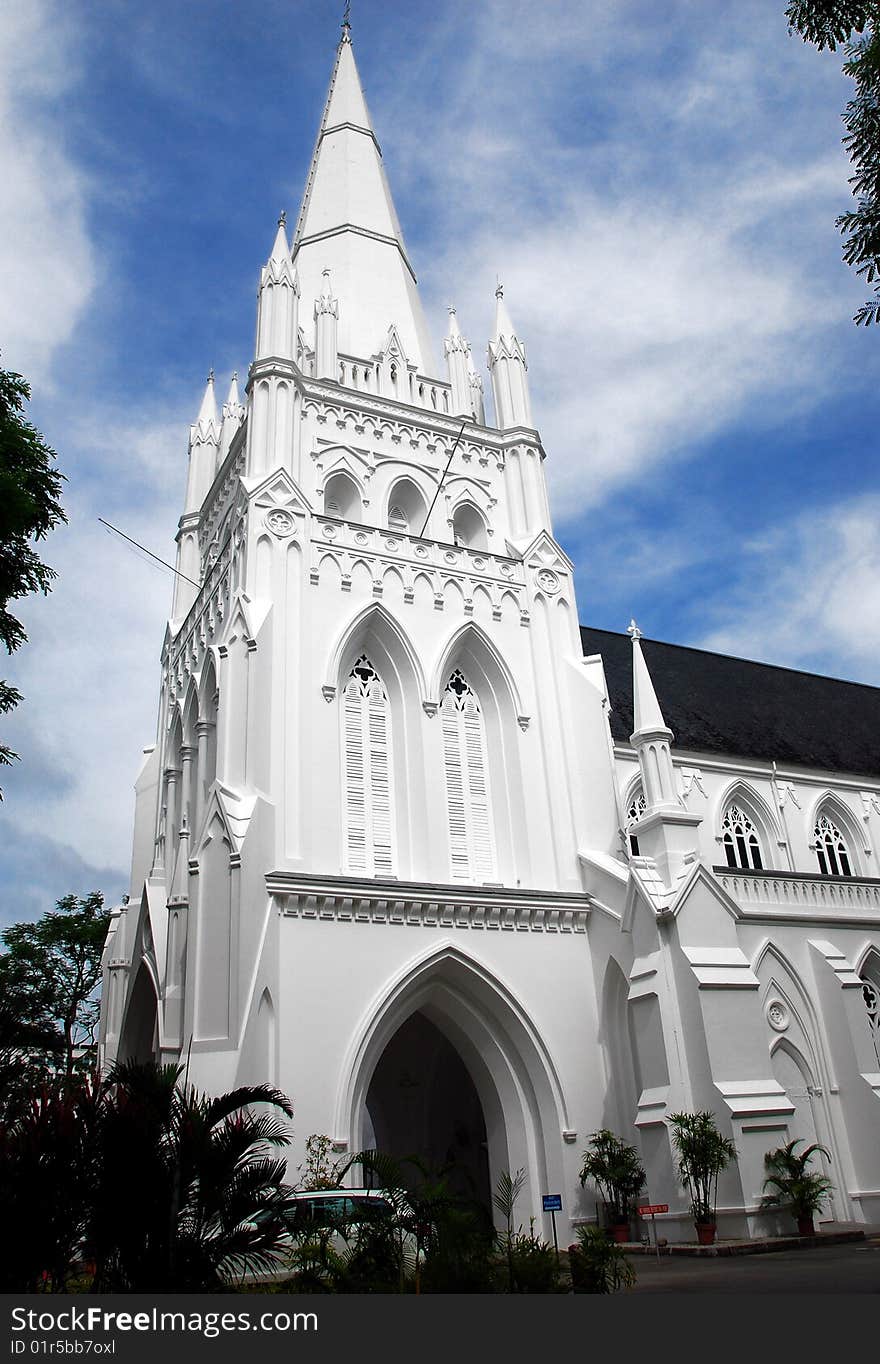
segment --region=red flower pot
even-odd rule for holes
[[[711,1245],[715,1243],[716,1229],[716,1223],[695,1223],[698,1242],[701,1245]]]
[[[811,1214],[797,1217],[797,1224],[798,1234],[802,1236],[811,1236],[815,1234],[814,1220]]]
[[[617,1243],[625,1243],[629,1241],[630,1237],[629,1226],[628,1222],[626,1223],[614,1222],[610,1228],[613,1241]]]

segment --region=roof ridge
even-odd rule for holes
[[[690,645],[643,636],[648,645],[657,644],[668,648],[702,654],[709,657],[726,659],[776,671],[790,673],[800,676],[811,677],[841,685],[863,688],[872,691],[880,691],[877,685],[792,667],[787,665],[772,663]],[[579,628],[613,636],[629,643],[627,633],[581,624]]]

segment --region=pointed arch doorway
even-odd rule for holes
[[[454,1154],[466,1183],[469,1173],[482,1203],[491,1208],[491,1194],[502,1172],[524,1170],[527,1181],[516,1211],[525,1224],[532,1213],[541,1224],[541,1193],[564,1182],[560,1134],[570,1123],[555,1066],[536,1028],[510,990],[482,963],[445,941],[402,969],[363,1018],[343,1069],[337,1103],[338,1131],[347,1131],[351,1151],[390,1144],[395,1154],[411,1154],[413,1138],[419,1142],[416,1153],[430,1161]]]
[[[457,1195],[474,1199],[489,1211],[492,1205],[486,1121],[477,1089],[460,1054],[441,1029],[424,1013],[416,1010],[401,1025],[382,1051],[367,1092],[365,1134],[368,1144],[401,1160],[415,1155],[432,1171],[445,1168],[448,1188]]]

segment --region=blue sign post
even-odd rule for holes
[[[559,1194],[544,1194],[542,1198],[543,1212],[551,1212],[554,1241],[554,1245],[558,1269],[559,1263],[559,1255],[557,1235],[555,1216],[556,1212],[562,1210],[562,1196]]]

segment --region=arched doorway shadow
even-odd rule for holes
[[[157,1059],[159,1050],[158,1029],[158,1006],[156,989],[146,963],[142,961],[132,990],[122,1029],[118,1057],[120,1061],[146,1062]]]
[[[403,1162],[402,1171],[405,1184],[417,1184],[417,1167],[404,1163],[413,1155],[431,1172],[443,1170],[447,1187],[456,1195],[474,1199],[488,1211],[492,1206],[486,1122],[479,1096],[463,1059],[441,1029],[423,1011],[416,1011],[403,1022],[386,1046],[376,1066],[366,1096],[365,1142]],[[369,1140],[368,1126],[372,1128],[373,1142]]]
[[[480,963],[450,944],[435,948],[400,973],[362,1023],[346,1061],[337,1104],[337,1131],[348,1131],[351,1150],[364,1149],[377,1137],[369,1111],[382,1099],[383,1055],[410,1018],[421,1015],[403,1035],[400,1051],[408,1055],[410,1068],[428,1075],[418,1058],[430,1065],[432,1055],[444,1055],[445,1083],[454,1084],[465,1114],[474,1115],[467,1096],[470,1088],[444,1048],[435,1041],[437,1031],[453,1050],[475,1092],[484,1125],[489,1187],[494,1188],[502,1171],[526,1171],[526,1185],[516,1211],[524,1223],[533,1214],[542,1226],[541,1193],[564,1182],[560,1134],[570,1124],[554,1065],[536,1029],[505,986]],[[444,1139],[442,1122],[428,1142],[429,1149],[438,1149]],[[471,1133],[480,1129],[471,1115]],[[375,1076],[380,1088],[370,1093]]]

